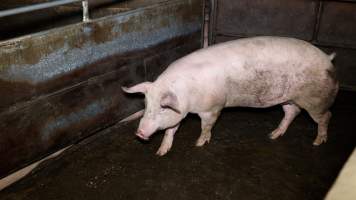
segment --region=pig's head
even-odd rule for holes
[[[128,88],[126,87],[122,87],[123,91],[127,93],[143,93],[145,96],[145,111],[143,116],[139,124],[136,135],[144,140],[148,140],[151,135],[158,130],[162,130],[176,126],[184,117],[184,115],[181,111],[181,106],[176,95],[171,91],[167,89],[163,89],[163,87],[150,82],[144,82]]]

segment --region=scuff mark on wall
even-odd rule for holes
[[[47,141],[51,138],[53,137],[52,134],[57,133],[59,130],[67,128],[74,125],[75,124],[80,123],[86,120],[88,120],[96,116],[97,115],[104,113],[106,109],[109,102],[105,99],[99,99],[99,100],[92,102],[83,108],[79,110],[77,110],[65,115],[62,115],[47,123],[41,131],[42,140]]]

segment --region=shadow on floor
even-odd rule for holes
[[[200,133],[200,119],[193,115],[186,118],[177,134],[171,151],[164,158],[154,155],[159,146],[162,138],[162,133],[157,134],[147,143],[143,143],[135,138],[134,133],[137,126],[137,121],[119,125],[109,128],[82,142],[59,158],[49,162],[26,178],[1,192],[0,199],[140,199],[292,199],[322,199],[332,184],[341,168],[356,145],[355,125],[356,119],[356,94],[349,92],[340,92],[332,111],[333,115],[329,128],[329,141],[319,147],[311,146],[316,134],[316,125],[305,112],[298,116],[284,136],[275,141],[271,141],[267,136],[278,124],[284,115],[280,106],[267,109],[252,109],[240,108],[224,110],[213,131],[212,142],[199,149],[194,144]]]

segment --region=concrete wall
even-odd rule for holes
[[[150,1],[150,5],[139,6],[135,9],[111,16],[96,19],[88,23],[78,23],[37,33],[6,41],[0,42],[0,177],[43,157],[60,148],[89,136],[99,130],[111,125],[142,108],[142,102],[126,95],[120,90],[121,85],[131,85],[146,80],[154,80],[159,73],[164,70],[167,65],[176,59],[200,47],[202,12],[202,0],[167,0],[165,1]]]
[[[334,61],[337,68],[339,79],[343,88],[356,90],[356,5],[356,0],[337,0],[333,1],[311,0],[261,0],[257,1],[245,0],[213,0],[212,33],[212,44],[239,38],[261,35],[272,35],[294,37],[309,41],[317,45],[327,52],[335,51],[338,55]]]

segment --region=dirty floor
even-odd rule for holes
[[[115,126],[100,132],[94,136],[83,141],[56,159],[48,162],[24,179],[1,192],[0,199],[22,199],[26,200],[45,199],[84,199],[88,200],[93,199],[202,199],[286,199],[290,200],[299,199],[306,199],[315,200],[323,198],[335,179],[339,171],[354,148],[356,143],[356,94],[349,92],[341,92],[338,97],[336,103],[332,109],[333,115],[330,126],[328,142],[319,147],[312,146],[312,142],[316,135],[316,125],[304,111],[298,116],[285,135],[275,141],[268,139],[267,135],[276,127],[284,115],[280,106],[267,109],[257,109],[237,108],[224,110],[213,131],[212,142],[199,149],[194,144],[200,133],[200,122],[197,116],[191,115],[185,120],[175,138],[172,150],[165,157],[159,157],[155,155],[163,135],[159,132],[148,142],[139,141],[134,135],[137,121]]]

